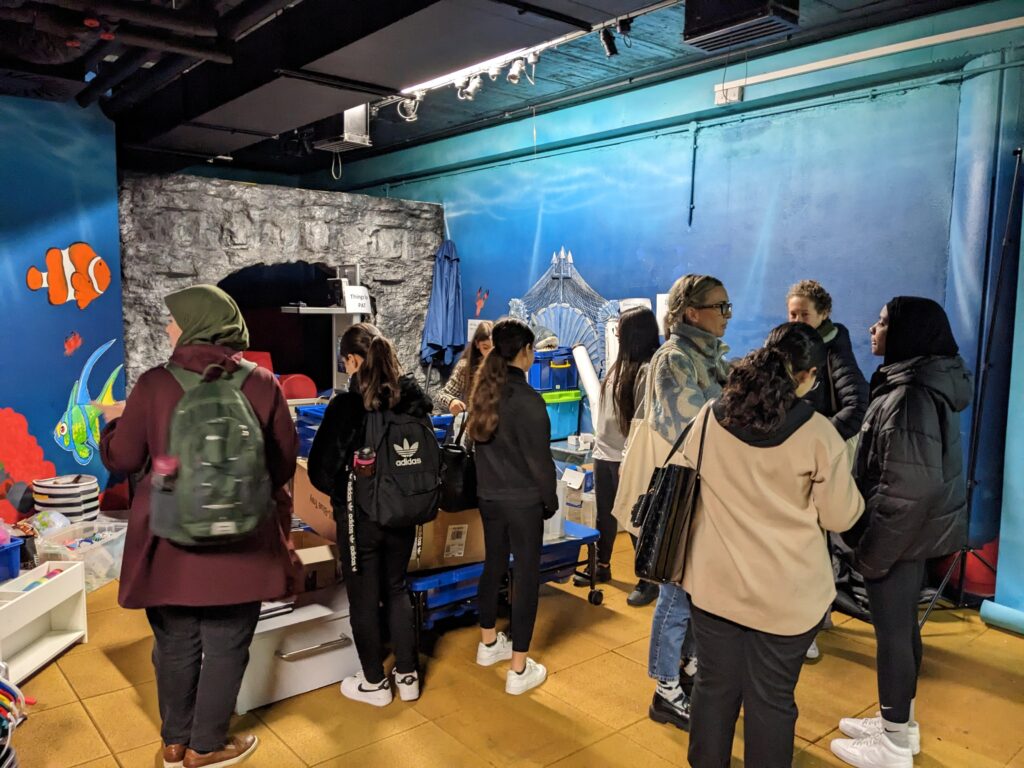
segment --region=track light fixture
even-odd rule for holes
[[[398,102],[396,108],[399,115],[405,122],[411,123],[418,120],[418,108],[425,95],[423,92],[416,92],[412,98],[406,98]]]
[[[501,64],[493,64],[488,70],[488,74],[492,82],[497,81],[500,77],[502,73],[503,65]]]
[[[508,73],[507,78],[508,82],[512,84],[518,84],[523,74],[526,67],[526,63],[524,59],[517,59],[512,64]]]
[[[472,101],[481,89],[483,84],[481,76],[478,74],[469,79],[468,84],[458,88],[458,99]]]
[[[600,33],[600,40],[607,57],[611,57],[617,55],[618,53],[614,35],[610,27],[604,27]]]

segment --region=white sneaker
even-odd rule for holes
[[[366,681],[362,671],[343,680],[340,686],[341,692],[346,698],[379,707],[385,707],[393,701],[393,695],[387,675],[379,684],[371,684]]]
[[[414,701],[418,699],[420,695],[419,679],[418,672],[406,673],[400,673],[395,669],[395,686],[402,701]]]
[[[546,680],[547,672],[546,667],[527,657],[525,669],[522,674],[509,670],[507,674],[506,687],[506,693],[513,695],[519,695],[542,684]]]
[[[840,759],[856,768],[913,768],[913,754],[910,748],[900,747],[893,743],[883,731],[868,735],[858,739],[836,739],[831,742],[831,751]]]
[[[491,666],[501,661],[511,660],[513,651],[511,639],[504,632],[498,632],[496,641],[494,645],[489,647],[482,642],[478,645],[476,664],[483,666]]]
[[[853,739],[858,739],[885,730],[880,713],[876,713],[875,717],[865,718],[844,718],[840,720],[839,729],[843,734]],[[909,725],[908,729],[909,745],[914,756],[918,755],[921,750],[920,726],[916,722]]]
[[[806,652],[806,659],[811,660],[817,660],[820,656],[820,652],[816,642],[816,640],[814,640]]]

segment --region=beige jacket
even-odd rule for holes
[[[849,470],[844,442],[826,417],[816,413],[777,447],[758,447],[746,443],[720,425],[712,411],[708,421],[701,477],[701,487],[683,582],[694,604],[704,611],[766,633],[791,636],[806,632],[822,619],[835,597],[832,565],[823,530],[842,532],[850,528],[863,513],[864,503]],[[703,416],[710,403],[701,410],[683,448],[682,464],[696,466]]]

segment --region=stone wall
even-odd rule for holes
[[[162,298],[170,292],[198,283],[214,284],[244,267],[302,261],[335,265],[359,263],[363,282],[376,300],[379,328],[396,343],[405,370],[417,370],[418,352],[431,288],[434,255],[444,236],[443,208],[439,205],[357,195],[249,184],[183,175],[160,176],[124,175],[120,191],[120,212],[127,380],[132,384],[144,370],[166,359],[171,349],[163,331],[168,317]]]

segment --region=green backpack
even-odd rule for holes
[[[169,479],[154,473],[149,526],[153,534],[184,546],[220,545],[238,541],[252,534],[272,513],[274,506],[261,425],[249,401],[242,392],[242,386],[256,366],[244,359],[238,372],[229,373],[220,366],[211,366],[201,375],[169,362],[166,367],[185,391],[171,418],[166,455],[178,460],[177,476]],[[221,369],[220,377],[206,380],[212,369]]]

